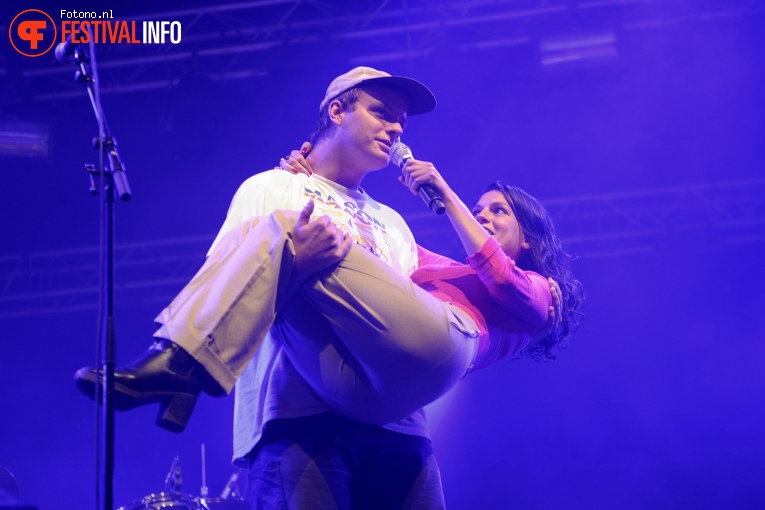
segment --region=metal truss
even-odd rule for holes
[[[569,250],[582,258],[615,257],[639,253],[649,253],[668,238],[684,240],[703,239],[706,234],[713,235],[716,243],[762,243],[765,238],[765,178],[743,181],[727,182],[663,189],[545,200],[544,204],[557,223],[562,240]],[[0,257],[0,319],[97,308],[99,287],[98,248],[90,248]],[[200,267],[213,235],[149,242],[122,244],[115,247],[115,292],[117,303],[150,303],[158,307],[167,304]],[[405,217],[421,245],[459,260],[464,258],[460,244],[449,223],[429,212]]]
[[[721,245],[760,242],[765,240],[765,178],[690,186],[546,200],[541,200],[556,223],[559,235],[569,251],[583,258],[599,258],[651,252],[673,239],[706,239],[705,235],[713,235]],[[428,228],[425,224],[434,224],[427,214],[407,219],[421,245],[431,241],[437,247],[440,239],[442,253],[459,259],[463,250],[457,238],[442,229]],[[442,244],[451,237],[453,241]]]
[[[178,44],[103,44],[97,46],[102,94],[173,88],[187,75],[197,73],[216,81],[266,77],[281,66],[299,65],[306,55],[324,54],[329,47],[334,55],[343,55],[353,64],[421,58],[439,50],[449,52],[527,45],[545,36],[588,30],[606,30],[624,32],[746,15],[763,8],[761,0],[500,0],[377,0],[373,2],[314,0],[255,0],[143,14],[114,15],[115,19],[131,21],[181,21],[182,41]],[[73,69],[58,64],[47,56],[41,59],[24,59],[21,75],[34,100],[45,100],[82,97],[81,87],[71,80]]]

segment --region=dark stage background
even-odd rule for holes
[[[104,107],[128,172],[135,197],[116,206],[117,270],[117,360],[128,361],[149,346],[155,315],[200,265],[238,185],[249,176],[270,167],[309,136],[326,86],[333,77],[361,63],[428,83],[440,101],[435,113],[411,119],[404,138],[418,158],[432,161],[469,204],[495,178],[521,186],[547,204],[560,226],[560,234],[579,258],[574,267],[588,294],[580,329],[556,362],[504,361],[471,376],[430,409],[433,437],[450,509],[724,509],[765,508],[765,420],[762,322],[765,242],[765,67],[765,19],[761,1],[726,0],[426,2],[283,1],[214,6],[213,2],[31,4],[2,7],[3,35],[14,15],[26,8],[114,10],[115,19],[181,20],[183,41],[150,47],[97,45]],[[5,38],[1,44],[0,121],[48,126],[50,151],[46,158],[0,155],[0,461],[18,480],[22,502],[44,510],[95,508],[94,408],[72,385],[74,370],[94,362],[97,319],[99,201],[88,194],[83,163],[97,161],[89,142],[97,129],[86,93],[70,79],[74,69],[57,63],[51,54],[32,60],[14,53]],[[206,445],[208,485],[215,496],[235,471],[230,462],[233,399],[201,398],[186,432],[178,436],[154,427],[155,406],[117,415],[116,502],[119,506],[161,490],[174,455],[180,456],[186,493],[196,495],[201,484],[200,444]],[[423,246],[460,258],[459,245],[445,218],[435,217],[397,181],[391,167],[368,177],[366,190],[403,213]],[[566,53],[606,57],[543,65],[540,45],[553,36],[583,41],[593,32],[614,36],[615,43],[589,51],[569,45]]]

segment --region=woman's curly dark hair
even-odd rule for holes
[[[497,181],[490,184],[484,192],[497,191],[501,192],[511,207],[531,249],[516,264],[522,269],[534,271],[545,277],[552,277],[558,284],[562,293],[561,300],[562,316],[559,326],[545,338],[526,348],[526,352],[534,359],[548,358],[553,360],[556,356],[555,347],[566,347],[569,338],[574,331],[582,314],[578,310],[584,300],[584,289],[580,282],[574,278],[571,269],[572,256],[564,251],[553,221],[544,207],[538,200],[519,188]]]

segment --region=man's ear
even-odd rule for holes
[[[347,109],[342,102],[338,99],[334,99],[329,103],[328,108],[328,115],[331,122],[336,125],[340,125]]]

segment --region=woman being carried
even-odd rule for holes
[[[444,394],[467,373],[523,351],[534,357],[555,357],[554,348],[567,340],[584,293],[569,269],[570,257],[563,251],[548,213],[534,198],[519,189],[498,182],[491,184],[470,211],[449,187],[431,163],[409,159],[400,180],[414,192],[425,182],[439,189],[449,217],[467,252],[467,265],[419,248],[420,266],[407,278],[351,240],[325,216],[311,220],[312,201],[300,213],[277,211],[268,216],[248,218],[218,239],[202,269],[158,317],[157,345],[132,364],[115,370],[115,408],[122,411],[153,402],[161,402],[158,425],[177,431],[184,429],[201,388],[212,394],[229,392],[272,326],[280,338],[291,363],[321,399],[340,414],[368,423],[385,424],[404,418]],[[98,371],[85,367],[75,377],[82,392],[94,397]],[[305,174],[311,172],[297,151],[290,160],[304,165]],[[194,377],[208,382],[195,384]]]
[[[292,363],[319,395],[339,413],[364,421],[383,423],[391,417],[402,417],[440,397],[467,373],[504,358],[526,352],[533,358],[555,358],[555,348],[569,340],[583,297],[582,287],[569,270],[571,257],[562,249],[551,218],[540,203],[521,189],[498,182],[491,183],[472,209],[468,209],[431,163],[408,159],[399,180],[415,194],[423,183],[436,187],[443,199],[446,212],[466,251],[468,264],[459,263],[418,246],[420,265],[407,280],[362,250],[352,249],[331,275],[318,274],[304,283],[298,295],[325,316],[339,339],[323,342],[310,341],[307,337],[291,335],[287,324],[299,321],[299,307],[288,307],[276,321],[276,327],[284,327],[285,348]],[[303,157],[311,148],[306,146],[281,163],[282,169],[310,174],[310,168]],[[350,320],[341,312],[355,310]]]

